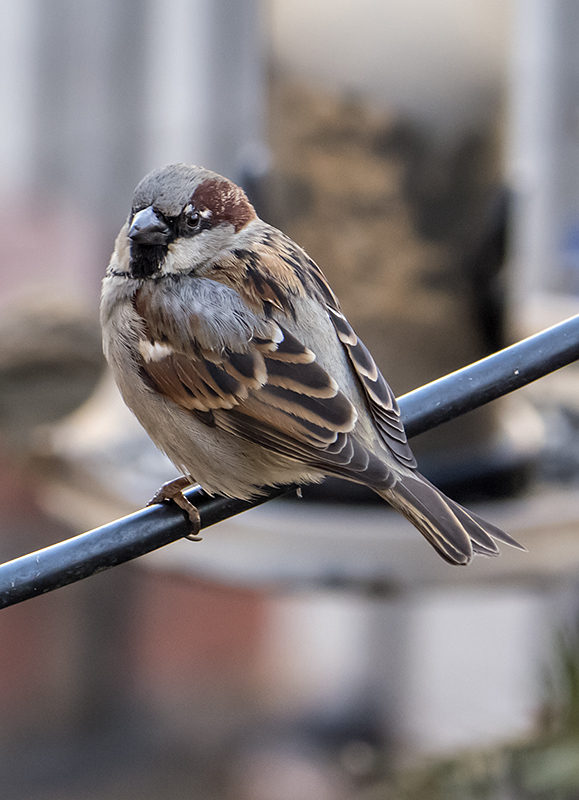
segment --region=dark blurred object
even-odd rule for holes
[[[461,265],[461,271],[468,280],[475,324],[480,331],[485,349],[490,354],[506,346],[505,318],[506,306],[504,265],[507,254],[510,193],[505,189],[499,189],[489,201],[486,212],[480,222],[480,228],[473,244],[466,252]]]

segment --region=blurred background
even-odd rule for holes
[[[262,217],[286,231],[320,264],[342,301],[343,308],[399,395],[579,311],[579,6],[572,0],[131,0],[3,0],[0,4],[0,264],[0,560],[4,561],[99,525],[142,506],[174,469],[153,447],[118,397],[102,361],[98,320],[99,287],[118,231],[129,213],[133,187],[148,170],[175,160],[201,164],[243,184]],[[572,366],[518,393],[413,440],[423,473],[529,547],[461,570],[447,566],[405,521],[353,485],[330,482],[298,499],[273,502],[206,531],[201,545],[182,541],[133,563],[0,612],[0,783],[6,796],[35,800],[182,800],[405,800],[409,798],[519,800],[579,797],[579,372]]]

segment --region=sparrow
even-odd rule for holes
[[[182,494],[183,488],[198,482],[207,493],[245,499],[260,496],[268,486],[318,482],[331,475],[368,486],[406,517],[450,564],[468,564],[474,554],[499,555],[497,541],[525,550],[508,535],[447,497],[417,471],[394,394],[364,344],[354,332],[321,270],[302,248],[277,229],[261,220],[242,189],[226,178],[198,166],[175,164],[151,171],[135,188],[130,215],[119,233],[103,283],[101,307],[104,352],[124,400],[159,449],[164,452],[184,476],[162,486],[151,502],[176,501],[186,512],[199,533],[199,513]]]

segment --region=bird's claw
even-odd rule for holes
[[[183,489],[191,485],[191,481],[187,478],[181,477],[163,484],[147,504],[148,506],[171,501],[175,502],[186,514],[188,519],[191,524],[193,529],[188,535],[184,537],[192,541],[202,541],[202,537],[197,535],[201,529],[201,523],[199,511],[183,494]]]

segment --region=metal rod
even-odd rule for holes
[[[147,508],[96,529],[0,565],[0,608],[9,606],[76,581],[135,558],[186,536],[190,530],[181,510],[172,504]],[[410,437],[426,431],[557,370],[579,358],[579,315],[405,395],[399,399],[401,414]],[[295,487],[269,489],[266,495],[251,502],[209,496],[198,486],[187,491],[186,495],[200,511],[202,529],[269,500],[292,491]]]
[[[524,386],[579,359],[579,314],[470,365],[432,382],[403,396],[398,399],[408,437],[415,436]]]

